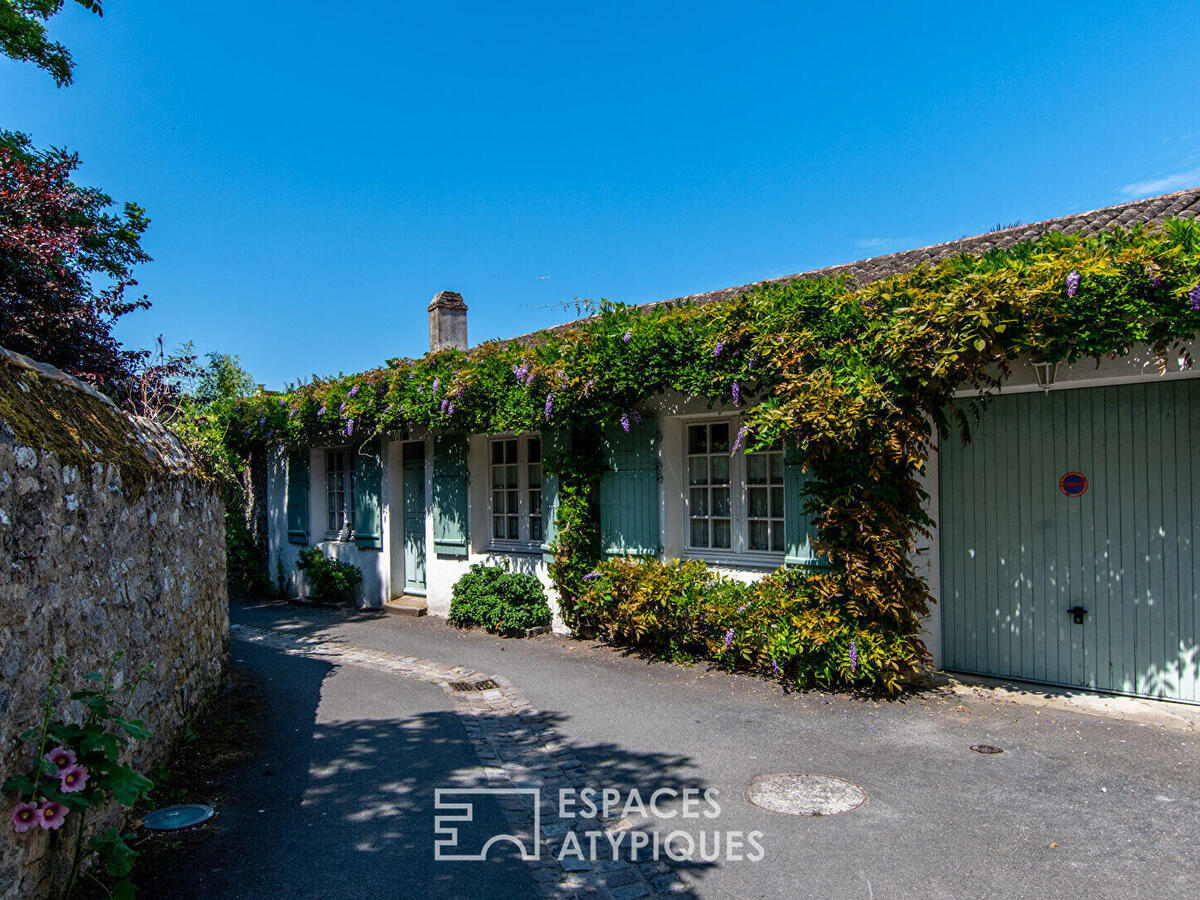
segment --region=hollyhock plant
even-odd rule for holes
[[[44,830],[57,830],[63,825],[68,811],[66,806],[56,801],[46,799],[38,809],[38,823]]]
[[[17,803],[14,807],[11,818],[12,826],[15,832],[20,833],[26,832],[36,825],[40,824],[40,818],[37,803],[23,801]]]
[[[75,752],[63,746],[57,746],[44,755],[44,759],[52,764],[59,773],[75,765],[77,761],[77,757]]]
[[[64,769],[59,772],[60,782],[60,790],[65,793],[75,793],[86,789],[89,776],[87,769],[77,764]]]

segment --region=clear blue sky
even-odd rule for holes
[[[76,85],[60,90],[34,67],[0,60],[0,126],[30,132],[39,145],[68,145],[84,157],[82,180],[145,206],[154,222],[144,244],[156,260],[140,272],[154,309],[130,316],[118,334],[130,345],[146,346],[155,336],[237,354],[258,380],[274,387],[309,373],[351,372],[427,349],[426,303],[439,288],[463,292],[472,342],[522,333],[573,316],[558,305],[577,296],[640,302],[709,290],[986,231],[999,222],[1030,221],[1200,184],[1200,3],[1106,3],[546,3],[270,2],[107,0],[102,21],[71,5],[50,26],[77,58]]]

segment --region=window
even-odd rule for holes
[[[353,530],[353,466],[347,450],[338,449],[326,451],[327,537],[336,538],[345,530]]]
[[[732,452],[731,437],[737,426],[734,420],[723,419],[686,425],[687,521],[686,546],[697,555],[743,553],[780,554],[784,552],[784,516],[783,451],[780,445],[750,453]]]
[[[490,442],[491,536],[494,543],[507,544],[540,544],[544,534],[541,510],[543,472],[540,437],[536,436],[492,438]]]

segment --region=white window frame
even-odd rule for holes
[[[546,525],[542,518],[540,497],[545,484],[544,459],[544,447],[541,434],[536,432],[488,436],[487,444],[487,528],[489,549],[513,552],[540,552]],[[511,515],[506,509],[503,514],[496,511],[496,486],[493,481],[497,465],[513,465],[517,466],[517,502],[518,538],[495,538],[495,516],[500,515]],[[493,463],[494,445],[514,441],[517,447],[517,458],[515,463]],[[531,486],[531,466],[538,466],[541,478],[539,485]],[[538,460],[530,462],[530,441],[538,442]],[[531,536],[532,522],[535,518],[541,523],[542,534],[536,537]],[[537,509],[533,508],[535,490],[537,494]],[[511,490],[506,486],[501,490]]]
[[[344,532],[347,536],[346,541],[354,541],[353,521],[354,509],[354,482],[353,455],[348,447],[331,447],[323,449],[324,457],[325,501],[324,506],[326,521],[325,540],[340,541]],[[331,506],[332,494],[334,493],[331,460],[336,453],[341,459],[343,483],[342,488],[342,523],[337,529],[330,529],[330,516],[333,512]]]
[[[689,427],[724,423],[728,426],[731,447],[741,426],[741,418],[734,416],[705,416],[681,418],[681,465],[682,493],[684,497],[681,542],[682,556],[724,565],[778,568],[784,563],[785,550],[749,550],[749,511],[748,484],[749,454],[743,449],[730,452],[730,510],[731,546],[727,548],[697,547],[692,546],[691,524],[692,490],[689,467]],[[779,509],[780,515],[770,517],[783,524],[783,510]],[[782,501],[786,506],[786,493]]]

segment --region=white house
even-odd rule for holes
[[[938,442],[925,475],[931,515],[940,526],[916,552],[936,600],[924,638],[941,668],[1200,703],[1200,424],[1200,380],[1180,359],[1158,360],[1147,349],[1123,359],[1038,370],[1018,365],[965,447],[955,437]],[[400,598],[423,597],[431,614],[447,615],[452,587],[471,563],[505,561],[549,584],[544,554],[552,537],[555,486],[542,467],[556,434],[433,435],[416,432],[393,436],[377,448],[313,447],[305,460],[274,459],[268,487],[271,566],[294,574],[298,551],[312,544],[363,569],[363,602],[376,607]],[[801,467],[781,449],[730,454],[742,410],[678,396],[663,396],[648,405],[642,422],[603,438],[609,467],[601,486],[601,526],[605,550],[700,558],[738,578],[753,579],[786,563],[813,562],[809,527],[800,510]],[[1094,233],[1112,227],[1200,213],[1200,190],[1192,190],[779,279],[847,273],[863,283],[955,254],[1007,247],[1051,231]],[[466,306],[459,295],[442,291],[428,307],[432,348],[466,345]],[[752,289],[745,285],[684,299],[704,303]]]

